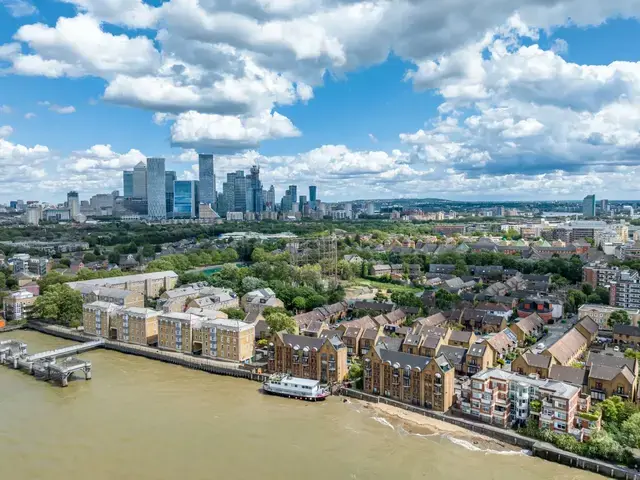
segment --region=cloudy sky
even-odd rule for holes
[[[121,172],[148,156],[163,156],[181,178],[197,178],[197,152],[215,152],[219,187],[226,172],[261,165],[265,187],[274,184],[280,196],[287,184],[318,185],[318,197],[328,202],[356,198],[435,197],[463,200],[488,199],[577,199],[594,192],[598,198],[637,199],[640,174],[640,54],[640,0],[371,0],[0,0],[0,202],[16,198],[60,201],[71,188],[79,190],[82,198],[121,187]]]

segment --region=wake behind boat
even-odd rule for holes
[[[321,386],[319,380],[304,379],[285,374],[272,374],[263,384],[263,392],[270,394],[299,399],[315,401],[319,400],[323,400],[329,395],[329,391],[325,387]]]

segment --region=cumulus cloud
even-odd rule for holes
[[[52,102],[46,101],[41,101],[37,104],[41,106],[46,106],[49,110],[55,113],[66,115],[67,114],[75,113],[76,110],[74,106],[68,105],[70,106],[62,106],[55,104],[50,103]],[[26,114],[29,115],[28,119],[29,118],[33,118],[36,114]],[[25,119],[27,117],[25,114]]]
[[[9,114],[12,112],[12,108],[10,106],[6,105],[0,105],[0,114]]]
[[[24,116],[25,119],[29,120],[35,118],[37,115],[35,113],[31,112],[27,112]]]
[[[257,116],[246,117],[226,116],[199,113],[195,111],[179,114],[171,128],[171,140],[176,145],[190,148],[205,147],[214,151],[244,150],[257,148],[262,141],[290,137],[295,137],[301,134],[288,118],[276,112],[272,113],[268,111],[264,112]]]

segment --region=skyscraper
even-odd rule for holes
[[[165,158],[147,158],[147,189],[148,211],[148,217],[155,219],[165,219],[167,215],[166,204],[166,187],[165,162]]]
[[[134,167],[133,174],[133,186],[132,197],[139,198],[146,198],[147,194],[147,167],[144,162],[140,162]]]
[[[317,199],[317,186],[309,186],[309,202],[312,204],[314,204]]]
[[[80,212],[80,207],[79,196],[78,192],[74,191],[70,191],[67,195],[67,206],[69,207],[71,219],[75,219]]]
[[[165,192],[166,208],[167,216],[170,217],[173,211],[174,195],[174,183],[177,177],[175,171],[165,171]]]
[[[595,195],[587,195],[583,200],[583,217],[596,217],[596,202]]]
[[[234,192],[234,211],[239,212],[247,212],[247,184],[246,179],[244,175],[244,171],[235,171]]]
[[[199,154],[199,181],[200,203],[208,204],[212,206],[215,204],[217,195],[216,193],[215,180],[213,155],[209,154]]]
[[[198,181],[175,180],[174,185],[174,201],[173,216],[179,218],[198,218],[199,212]]]
[[[222,205],[223,208],[218,207],[220,215],[226,215],[227,212],[231,212],[235,211],[234,197],[235,193],[235,172],[227,173],[227,180],[223,184],[223,189],[222,196],[224,199],[224,205]]]
[[[274,211],[275,209],[275,189],[273,185],[272,184],[267,192],[266,190],[265,199],[265,209],[268,211]]]
[[[133,171],[123,171],[123,196],[128,198],[133,197]]]
[[[247,178],[247,211],[251,212],[260,213],[264,210],[264,202],[262,186],[262,182],[260,181],[259,174],[260,170],[258,165],[251,166],[250,174]]]
[[[289,195],[291,196],[292,200],[293,203],[297,202],[298,198],[297,190],[297,186],[295,185],[290,185],[288,191]]]

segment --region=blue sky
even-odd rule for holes
[[[596,0],[543,2],[494,0],[494,6],[474,13],[474,2],[437,5],[420,1],[322,1],[246,0],[239,2],[181,0],[147,3],[137,0],[75,0],[43,2],[0,0],[0,185],[0,202],[15,198],[61,201],[69,189],[78,189],[83,197],[121,187],[121,172],[148,156],[166,156],[169,167],[185,178],[197,178],[196,152],[216,152],[219,187],[226,172],[260,163],[266,185],[275,184],[278,196],[288,184],[319,185],[319,197],[327,202],[359,198],[436,197],[465,200],[576,199],[593,192],[599,198],[634,199],[640,160],[640,75],[638,7],[613,0],[604,7]]]

